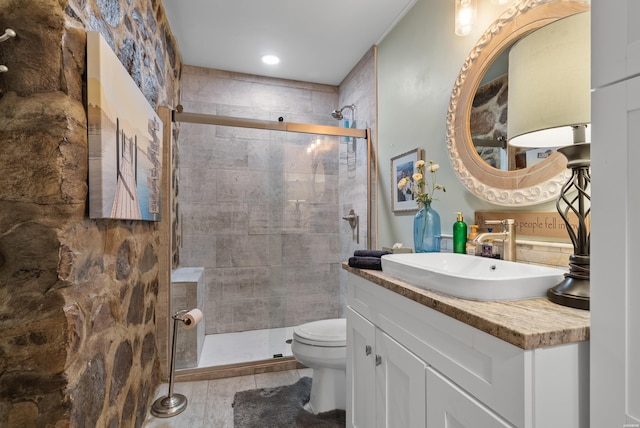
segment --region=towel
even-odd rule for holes
[[[380,257],[355,256],[348,259],[348,265],[351,267],[365,269],[382,270],[381,259]]]
[[[372,250],[355,250],[354,252],[354,256],[357,257],[380,257],[387,254],[392,254],[392,253],[388,251]]]

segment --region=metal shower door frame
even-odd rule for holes
[[[345,137],[361,138],[367,140],[367,249],[371,249],[372,241],[371,225],[372,215],[372,179],[371,175],[372,161],[372,154],[371,129],[346,128],[334,126],[308,124],[280,121],[273,121],[250,119],[227,116],[220,116],[207,114],[184,112],[182,105],[178,105],[172,112],[172,122],[177,123],[181,123],[179,122],[260,129],[320,135],[325,135]]]
[[[325,135],[367,139],[367,248],[371,250],[372,242],[372,188],[372,167],[375,162],[371,136],[371,128],[361,129],[283,122],[285,121],[268,121],[184,112],[182,106],[178,105],[175,110],[165,106],[158,107],[158,113],[163,123],[163,165],[170,165],[172,157],[172,143],[173,135],[172,124],[181,122],[284,131],[320,135]],[[168,202],[163,204],[162,211],[163,220],[159,226],[160,236],[169,236],[169,240],[161,237],[159,247],[159,264],[157,305],[167,309],[160,312],[157,322],[157,341],[161,372],[161,378],[166,381],[169,373],[170,329],[169,303],[171,299],[170,276],[173,261],[172,250],[172,243],[173,225],[171,219],[171,208]],[[162,176],[162,194],[170,197],[171,175],[165,172]],[[197,374],[186,374],[182,380],[194,380],[190,377],[208,378],[207,372]],[[375,174],[377,178],[377,164]],[[288,364],[285,360],[282,364]]]

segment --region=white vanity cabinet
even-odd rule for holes
[[[588,428],[588,342],[525,350],[350,272],[348,283],[347,334],[347,426],[360,428],[469,427],[479,428],[510,427],[535,428],[563,427]]]
[[[460,388],[436,370],[429,368],[427,372],[427,394],[429,398],[427,402],[427,427],[487,428],[512,427],[512,425],[505,421],[473,397]]]
[[[640,0],[592,0],[592,82],[591,117],[593,126],[591,150],[593,181],[591,192],[594,203],[591,229],[596,232],[591,242],[591,318],[592,322],[591,361],[591,423],[592,427],[619,426],[640,427],[640,289],[638,285],[640,252],[636,243],[640,235],[636,219],[640,208],[640,195],[637,188],[640,177],[640,45]],[[614,223],[616,233],[606,233]]]
[[[348,384],[347,393],[348,407],[352,409],[350,416],[350,426],[360,428],[383,427],[425,427],[426,415],[424,406],[426,395],[425,371],[427,367],[426,363],[361,316],[352,309],[347,309],[347,343],[352,344],[347,346],[351,380]]]

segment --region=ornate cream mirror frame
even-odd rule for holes
[[[555,153],[546,160],[531,167],[514,171],[506,171],[493,168],[482,159],[476,151],[471,137],[469,123],[473,99],[482,77],[495,59],[507,48],[521,37],[545,25],[560,19],[589,9],[589,4],[577,1],[555,0],[521,0],[502,14],[496,21],[491,24],[467,56],[453,88],[447,115],[447,143],[451,164],[460,181],[477,197],[493,204],[507,206],[526,206],[543,203],[558,197],[561,188],[572,174],[566,167],[566,160],[560,153]]]

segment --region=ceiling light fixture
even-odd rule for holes
[[[269,65],[274,65],[279,63],[280,61],[279,57],[278,57],[274,55],[266,55],[262,56],[262,62]]]

